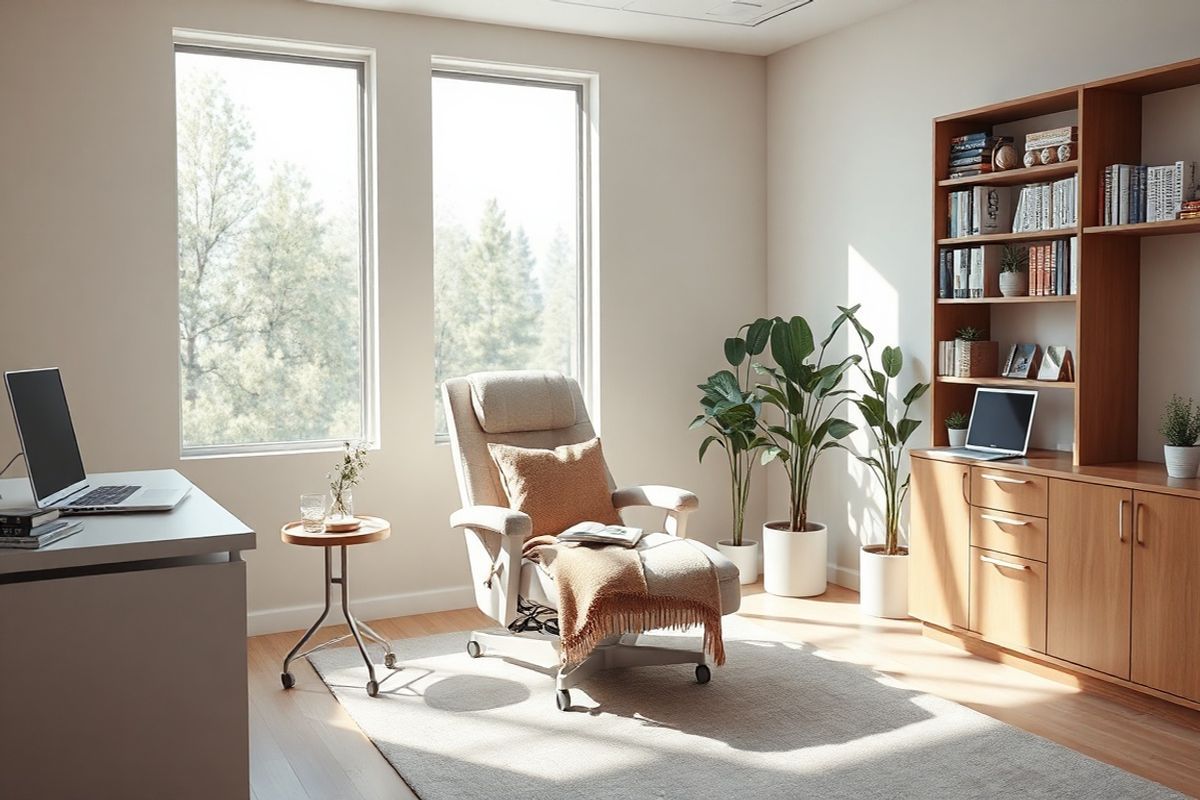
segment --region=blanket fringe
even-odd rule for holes
[[[569,635],[564,631],[561,637],[561,651],[563,664],[572,665],[584,661],[598,644],[609,637],[627,634],[638,634],[653,630],[681,630],[700,625],[704,627],[703,648],[718,666],[725,664],[720,610],[698,602],[680,598],[623,593],[603,595],[595,602],[588,623],[575,634]]]

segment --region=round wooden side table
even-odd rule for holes
[[[356,515],[362,523],[358,529],[346,532],[305,532],[301,521],[293,521],[281,528],[281,540],[289,544],[324,548],[325,582],[325,604],[321,614],[284,659],[281,678],[284,689],[291,689],[295,684],[295,679],[288,669],[293,659],[306,657],[312,653],[347,639],[353,637],[367,667],[369,679],[365,689],[370,697],[377,697],[379,685],[376,679],[375,669],[363,639],[363,634],[383,647],[385,652],[384,663],[387,668],[394,669],[396,660],[389,641],[374,631],[369,625],[356,619],[351,612],[349,591],[348,546],[381,541],[390,536],[390,525],[387,520],[376,517]],[[319,644],[301,653],[301,649],[324,622],[330,610],[332,586],[340,585],[342,610],[350,633]],[[332,551],[336,546],[340,551],[340,575],[333,576]]]

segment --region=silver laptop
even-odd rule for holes
[[[191,488],[157,488],[135,485],[111,485],[95,486],[90,483],[84,469],[60,374],[57,368],[5,372],[5,381],[35,501],[39,508],[57,508],[64,513],[92,513],[171,510],[183,500]]]
[[[967,434],[966,446],[961,448],[941,448],[939,452],[977,460],[988,461],[1025,456],[1027,450],[1038,393],[1030,390],[977,388]]]

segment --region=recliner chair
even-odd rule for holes
[[[538,371],[482,372],[444,382],[443,399],[463,507],[451,516],[451,526],[464,530],[477,607],[505,628],[503,632],[477,631],[471,633],[466,650],[470,656],[501,655],[536,664],[557,653],[556,607],[559,599],[551,575],[539,565],[522,558],[522,546],[532,531],[530,516],[510,509],[500,478],[487,446],[491,442],[531,448],[550,448],[587,441],[595,436],[578,383],[555,372]],[[607,639],[582,664],[560,668],[556,678],[558,708],[570,708],[569,690],[597,670],[616,667],[694,663],[697,682],[706,683],[711,677],[704,650],[640,645],[636,634]],[[619,510],[640,505],[665,511],[664,531],[646,534],[637,549],[652,547],[669,536],[686,538],[688,515],[700,505],[696,495],[673,487],[652,485],[616,489],[610,474],[613,504]],[[737,567],[712,547],[691,541],[715,565],[723,614],[735,613],[741,602]]]

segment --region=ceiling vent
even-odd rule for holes
[[[603,8],[619,11],[665,17],[703,21],[748,27],[755,27],[788,12],[811,4],[815,0],[553,0],[559,3]]]

